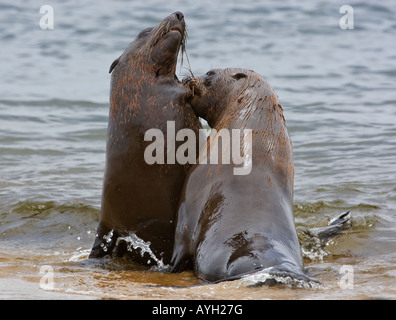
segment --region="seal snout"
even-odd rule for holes
[[[171,15],[174,16],[177,20],[182,21],[184,18],[184,16],[182,12],[178,11],[175,12]]]
[[[184,35],[185,25],[184,16],[182,12],[178,11],[177,11],[172,14],[171,14],[170,18],[172,22],[170,27],[168,27],[168,32],[172,32],[174,31],[179,32],[182,36]]]

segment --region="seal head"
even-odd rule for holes
[[[186,26],[183,14],[180,12],[175,12],[164,20],[158,25],[154,27],[149,27],[142,30],[136,38],[119,58],[114,61],[109,70],[110,74],[118,65],[119,70],[126,64],[131,67],[135,66],[145,72],[151,73],[157,76],[174,76],[175,74],[178,53],[181,45],[184,43],[186,35]]]

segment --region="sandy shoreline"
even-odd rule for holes
[[[35,283],[33,282],[20,279],[8,278],[0,278],[0,300],[88,300],[97,299],[97,297],[82,295],[75,294],[59,293],[55,291],[45,290],[40,288],[39,283]]]

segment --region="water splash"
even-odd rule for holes
[[[295,278],[289,275],[283,275],[273,272],[273,267],[267,268],[252,274],[247,275],[243,277],[239,280],[241,286],[250,287],[271,286],[278,285],[282,284],[292,288],[296,288],[315,289],[321,287],[321,284],[318,282],[306,277],[306,279]]]
[[[147,253],[152,260],[156,263],[150,270],[153,271],[167,271],[171,266],[164,264],[163,260],[157,258],[150,248],[151,242],[147,240],[147,242],[140,238],[134,233],[130,232],[128,236],[118,238],[116,244],[117,248],[121,241],[125,243],[128,251],[131,252],[137,251],[139,248],[141,257],[142,257]],[[149,264],[150,262],[150,258],[147,262]]]
[[[103,236],[103,238],[105,242],[102,242],[100,245],[104,252],[107,252],[108,248],[111,244],[113,235],[113,230],[111,230],[108,234]]]
[[[76,251],[67,261],[72,262],[80,261],[87,258],[88,257],[91,250],[92,249],[86,249],[78,248]]]
[[[331,254],[325,247],[321,242],[320,238],[316,235],[308,228],[298,227],[297,229],[297,233],[301,248],[301,253],[302,251],[303,258],[307,258],[313,261],[318,260],[322,261],[325,257]]]

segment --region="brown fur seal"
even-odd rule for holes
[[[216,69],[210,71],[204,76],[187,80],[185,84],[194,90],[195,95],[190,102],[197,115],[207,120],[213,131],[210,138],[214,138],[221,129],[251,129],[251,141],[245,141],[237,151],[245,156],[242,165],[232,164],[210,164],[213,156],[212,150],[216,150],[212,140],[208,139],[208,143],[206,164],[202,164],[202,154],[199,163],[193,166],[186,180],[179,207],[174,250],[172,260],[174,272],[193,267],[196,275],[205,281],[220,281],[233,279],[261,270],[277,276],[290,276],[295,279],[310,279],[304,274],[303,261],[294,223],[293,200],[294,166],[293,161],[292,146],[279,100],[269,83],[258,74],[252,71],[241,69]],[[244,173],[235,174],[235,168],[248,170]],[[251,158],[247,157],[247,149],[251,149]],[[227,152],[235,152],[228,147]]]
[[[106,153],[106,163],[102,197],[101,215],[96,237],[91,251],[90,258],[102,257],[110,254],[115,250],[117,255],[128,254],[134,261],[150,267],[160,260],[165,264],[169,263],[172,252],[177,208],[185,178],[190,165],[146,163],[144,155],[146,147],[153,142],[145,141],[145,133],[150,129],[156,128],[164,133],[166,142],[167,121],[174,121],[175,131],[188,127],[197,133],[201,125],[193,110],[186,102],[189,92],[176,77],[175,72],[179,50],[185,38],[185,22],[182,12],[175,12],[155,27],[144,29],[128,47],[119,58],[114,61],[110,68],[112,73],[110,99],[110,109]],[[129,238],[132,234],[136,238]]]

